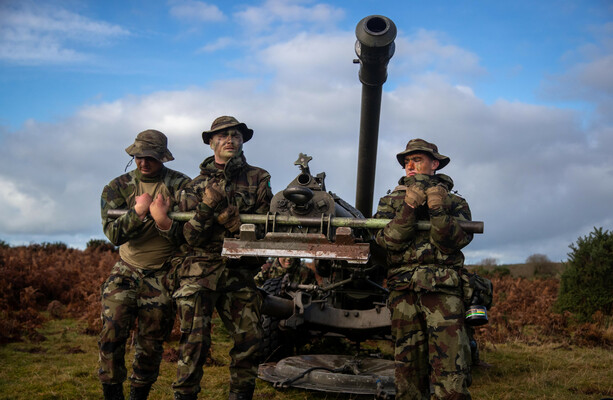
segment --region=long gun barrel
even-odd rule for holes
[[[324,216],[320,218],[314,217],[299,217],[286,215],[266,214],[240,214],[241,223],[277,225],[312,226],[329,225],[333,227],[343,227],[373,229],[380,229],[385,227],[390,221],[390,219],[359,218],[341,217]],[[463,230],[470,233],[483,233],[484,225],[483,221],[458,221]],[[194,212],[170,212],[169,217],[174,220],[187,221],[194,216]],[[112,218],[118,218],[128,211],[120,208],[113,210],[109,210],[107,215]],[[418,221],[417,226],[418,230],[429,230],[431,226],[429,221]]]
[[[396,26],[389,18],[378,15],[371,15],[361,20],[356,27],[356,38],[355,51],[358,59],[353,61],[360,64],[359,78],[362,83],[362,93],[357,181],[356,188],[356,207],[367,219],[372,215],[372,211],[380,114],[382,90],[382,86],[387,79],[387,66],[395,50],[394,42],[397,32]]]

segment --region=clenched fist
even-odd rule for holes
[[[413,185],[408,186],[406,192],[404,201],[413,208],[417,207],[424,204],[426,199],[426,194],[423,190],[420,185],[416,184],[411,184]]]
[[[224,227],[233,233],[238,231],[241,225],[240,217],[239,212],[237,207],[233,206],[228,206],[218,215],[217,220],[220,224],[224,225]]]
[[[205,187],[205,192],[202,201],[208,206],[212,209],[216,207],[218,203],[222,201],[224,197],[223,193],[221,191],[219,184],[216,182],[210,183]]]
[[[444,186],[440,185],[437,185],[426,189],[427,202],[429,209],[434,209],[442,207],[446,198],[448,194],[448,190]]]

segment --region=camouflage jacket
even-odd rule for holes
[[[417,181],[427,187],[436,184],[444,184],[450,191],[453,187],[453,182],[449,176],[438,174],[433,176],[421,175],[400,178],[398,187],[380,200],[375,218],[386,218],[391,219],[390,223],[376,234],[376,242],[387,251],[388,279],[388,287],[397,290],[412,289],[418,291],[437,291],[458,294],[462,285],[460,273],[465,257],[460,250],[471,242],[473,234],[464,232],[457,222],[461,220],[471,221],[471,213],[466,200],[449,192],[442,209],[429,210],[426,204],[413,209],[404,202],[406,187]],[[430,221],[432,228],[428,231],[418,231],[416,221]]]
[[[263,269],[256,275],[254,279],[257,286],[262,286],[266,281],[270,279],[284,276],[285,274],[289,274],[289,282],[301,284],[312,284],[316,283],[314,272],[302,263],[300,259],[293,259],[290,267],[286,269],[287,268],[282,267],[277,257],[269,268]]]
[[[110,242],[117,246],[125,245],[130,241],[144,236],[153,230],[157,230],[160,235],[168,240],[176,246],[180,245],[181,231],[181,223],[173,221],[170,230],[165,232],[158,231],[154,220],[148,216],[141,222],[134,209],[135,201],[139,185],[143,183],[162,183],[161,191],[171,199],[171,208],[177,208],[173,200],[182,189],[190,180],[188,176],[176,171],[163,167],[158,176],[154,177],[143,177],[138,168],[116,178],[104,187],[101,197],[101,213],[103,230]],[[118,218],[108,218],[108,211],[113,209],[128,209],[127,213]]]
[[[178,277],[181,282],[179,290],[174,297],[190,295],[201,288],[216,290],[220,285],[226,287],[238,284],[229,282],[230,275],[246,274],[236,279],[242,280],[246,279],[253,285],[254,268],[245,273],[236,262],[222,258],[221,253],[224,238],[234,236],[225,227],[217,222],[217,215],[230,204],[236,206],[241,214],[267,214],[272,196],[269,173],[263,169],[247,164],[245,157],[241,155],[230,160],[223,169],[218,168],[212,156],[204,160],[200,166],[201,174],[187,185],[180,198],[179,207],[181,211],[195,211],[195,215],[183,225],[183,234],[187,244],[182,247],[185,259],[179,268]],[[213,210],[202,202],[206,186],[212,182],[217,182],[226,196]],[[233,269],[232,274],[228,269]],[[237,283],[244,284],[249,282]]]

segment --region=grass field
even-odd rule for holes
[[[482,360],[492,365],[488,368],[479,367],[475,370],[471,392],[474,399],[552,399],[571,400],[613,398],[613,351],[601,348],[584,348],[551,344],[531,346],[517,342],[486,346],[481,352]],[[83,325],[75,320],[64,319],[47,322],[40,331],[47,339],[39,343],[23,342],[13,343],[0,347],[0,399],[7,400],[58,399],[102,399],[97,373],[97,337],[82,334]],[[228,384],[229,340],[222,328],[214,330],[212,356],[218,366],[207,366],[199,399],[227,399]],[[254,399],[358,399],[354,396],[297,390],[276,391],[269,383],[258,380]],[[175,372],[175,363],[163,361],[160,376],[149,396],[151,400],[172,399],[171,385]],[[129,364],[133,355],[130,351],[126,358]],[[167,345],[176,348],[176,342]],[[360,399],[373,398],[363,395]],[[129,388],[126,382],[125,391]]]

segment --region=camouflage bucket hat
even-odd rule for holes
[[[443,168],[450,162],[450,158],[446,156],[439,154],[437,146],[422,139],[412,139],[407,143],[406,148],[403,152],[398,153],[396,157],[401,166],[404,167],[405,164],[404,161],[406,155],[417,152],[427,153],[428,154],[435,159],[439,161],[439,165],[436,170],[439,170]]]
[[[243,138],[244,143],[250,140],[253,135],[253,130],[248,128],[245,123],[241,123],[232,116],[221,116],[214,120],[209,131],[205,131],[202,133],[202,137],[205,144],[209,144],[210,140],[213,135],[222,131],[227,128],[236,127],[241,131]]]
[[[136,138],[133,144],[125,149],[130,156],[137,157],[152,157],[163,163],[174,160],[174,158],[167,147],[167,138],[163,133],[156,130],[146,130],[139,133]]]

